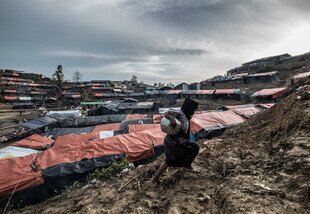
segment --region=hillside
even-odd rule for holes
[[[308,213],[310,202],[310,113],[309,85],[300,88],[270,109],[254,117],[247,122],[228,131],[218,138],[204,142],[200,142],[201,146],[200,154],[195,161],[194,165],[200,169],[200,173],[194,173],[179,169],[171,169],[164,174],[159,185],[153,185],[148,183],[163,157],[149,165],[140,167],[109,182],[90,181],[86,184],[77,184],[62,194],[48,200],[44,203],[18,210],[12,211],[12,213],[143,213]]]

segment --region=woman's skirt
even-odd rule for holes
[[[166,158],[165,162],[170,166],[175,167],[188,167],[193,161],[197,155],[199,151],[199,146],[195,143],[190,142],[189,140],[185,140],[184,138],[174,138],[167,135],[164,140],[165,150],[165,154]]]

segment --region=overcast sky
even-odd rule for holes
[[[211,77],[220,74],[247,61],[266,56],[285,53],[296,55],[310,51],[310,0],[150,0],[0,0],[0,68],[9,68],[31,72],[39,72],[51,77],[58,64],[62,64],[66,79],[72,79],[72,73],[78,70],[84,75],[83,80],[100,79],[107,79],[118,80],[129,79],[134,73],[141,80],[148,83],[159,82],[172,83],[200,81]]]

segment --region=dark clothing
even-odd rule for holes
[[[198,107],[199,103],[195,101],[188,98],[186,98],[181,108],[182,111],[186,117],[189,122],[191,118],[194,114]],[[190,138],[189,134],[190,132],[190,130],[189,127],[185,135],[185,138]]]
[[[164,140],[165,152],[166,159],[165,161],[169,166],[178,167],[188,167],[193,161],[197,155],[199,151],[199,147],[196,143],[192,143],[188,140],[184,141],[180,141],[180,139],[171,137],[167,135]]]
[[[170,111],[165,114],[165,117],[170,117],[172,116],[180,121],[181,125],[181,129],[177,135],[167,135],[164,140],[165,152],[166,159],[165,161],[169,166],[178,167],[188,167],[193,161],[197,155],[199,151],[199,147],[196,143],[190,142],[189,135],[189,121],[186,116],[182,111]]]

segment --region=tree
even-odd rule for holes
[[[158,84],[159,89],[160,88],[161,88],[165,86],[165,84],[160,82]]]
[[[62,65],[59,65],[58,64],[57,69],[52,76],[54,80],[61,89],[64,80],[64,76],[63,72]]]
[[[74,72],[72,79],[74,82],[80,82],[80,81],[83,77],[83,76],[79,71],[75,71],[77,72]]]
[[[130,81],[130,82],[137,83],[138,81],[138,77],[135,75],[133,75]]]

